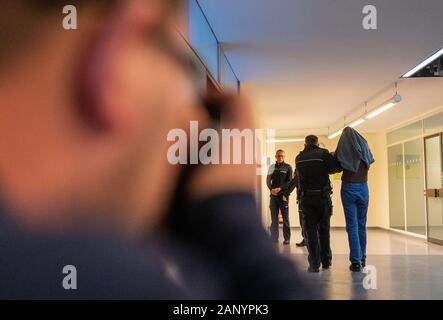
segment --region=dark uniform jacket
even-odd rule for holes
[[[293,171],[291,166],[284,162],[280,163],[276,163],[270,166],[267,178],[267,187],[271,190],[275,188],[280,188],[281,190],[277,196],[288,196],[292,190],[289,190],[290,184],[293,177]]]
[[[330,174],[336,173],[342,171],[341,167],[335,157],[326,149],[321,148],[317,146],[306,146],[304,150],[296,157],[296,170],[298,175],[299,187],[302,192],[318,191],[322,192],[325,188],[330,187],[329,173]]]

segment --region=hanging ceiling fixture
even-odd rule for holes
[[[358,118],[358,119],[353,121],[348,124],[346,122],[346,116],[344,119],[344,126],[339,130],[332,134],[328,135],[328,139],[333,139],[339,136],[343,133],[344,128],[348,127],[355,128],[360,125],[364,123],[368,120],[372,119],[392,108],[402,101],[402,97],[398,94],[397,87],[397,81],[395,84],[395,90],[396,92],[394,96],[380,105],[368,113],[367,106],[367,102],[365,102],[365,112],[363,116]]]
[[[365,119],[361,118],[357,120],[350,124],[349,127],[354,128],[364,123],[365,121]]]
[[[396,94],[395,96],[384,103],[380,106],[375,109],[368,114],[366,115],[366,119],[371,119],[390,109],[400,102],[401,102],[402,98],[399,94]]]
[[[328,136],[328,139],[334,139],[336,137],[340,136],[343,132],[343,130],[340,130]]]

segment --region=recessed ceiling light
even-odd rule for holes
[[[413,76],[416,72],[417,72],[438,58],[443,55],[443,48],[441,49],[418,65],[408,72],[401,77],[406,78]]]

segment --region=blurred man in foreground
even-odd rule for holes
[[[183,168],[171,165],[166,160],[168,131],[174,128],[188,129],[190,119],[206,124],[208,116],[194,95],[190,77],[182,62],[182,55],[172,28],[176,2],[171,0],[71,1],[79,10],[79,30],[65,31],[61,23],[63,1],[51,0],[2,1],[0,8],[0,191],[0,298],[54,299],[112,299],[249,298],[307,298],[308,294],[296,274],[292,263],[281,257],[269,243],[256,214],[253,193],[256,169],[250,165],[220,165],[197,168],[180,184]],[[222,113],[228,121],[222,121],[221,127],[242,129],[252,127],[249,105],[240,99],[232,97],[224,102]],[[63,273],[66,266],[75,266],[77,285],[66,287]],[[178,206],[176,201],[179,185],[187,200]]]

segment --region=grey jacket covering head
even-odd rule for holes
[[[337,146],[336,155],[338,161],[343,169],[353,172],[357,172],[362,160],[368,168],[375,162],[371,151],[369,147],[368,143],[365,138],[361,135],[354,129],[350,127],[346,127],[343,132]]]

